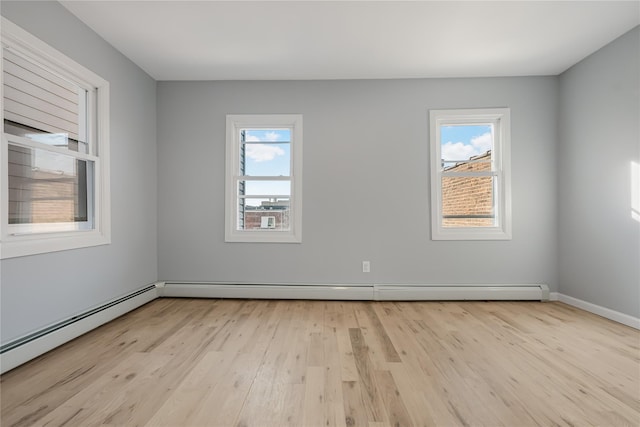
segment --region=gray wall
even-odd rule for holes
[[[473,283],[546,283],[557,291],[556,216],[557,77],[529,78],[271,82],[159,82],[157,96],[159,191],[159,280],[300,283],[433,283],[450,284]],[[434,108],[510,107],[512,110],[513,241],[430,241],[428,110]],[[225,115],[229,113],[301,113],[304,118],[303,244],[224,243]],[[361,260],[371,260],[371,273],[361,273]]]
[[[15,2],[1,1],[1,14],[110,82],[112,245],[3,260],[1,264],[1,338],[4,343],[24,334],[77,313],[155,281],[157,276],[157,192],[156,181],[157,169],[155,107],[156,82],[94,33],[56,2]]]
[[[631,218],[630,162],[640,163],[640,26],[636,28],[571,68],[561,76],[559,163],[559,220],[560,292],[567,295],[640,318],[640,224]]]

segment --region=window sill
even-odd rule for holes
[[[5,259],[69,250],[111,244],[110,236],[96,231],[89,232],[59,233],[53,233],[44,237],[43,235],[23,236],[9,236],[0,243],[0,259]]]
[[[228,233],[225,237],[225,242],[230,243],[301,243],[301,236],[290,233],[281,233],[270,231],[251,231],[249,232],[244,232]]]
[[[436,231],[434,230],[432,234],[432,240],[512,240],[512,235],[511,231],[507,231],[500,229],[455,229],[441,229]]]

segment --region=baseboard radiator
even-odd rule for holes
[[[348,285],[296,285],[229,283],[202,283],[167,282],[158,285],[159,297],[227,298],[282,299],[356,300],[402,301],[422,300],[426,301],[461,300],[532,300],[545,301],[549,300],[549,287],[543,284],[521,285],[396,285],[390,284],[380,285],[376,284]]]
[[[159,297],[158,296],[156,283],[112,300],[66,319],[6,343],[0,346],[0,373],[4,373],[69,341]]]
[[[384,301],[389,300],[401,301],[418,300],[436,301],[451,300],[528,300],[549,301],[549,289],[547,285],[474,285],[438,286],[434,285],[412,286],[374,285],[374,300]]]

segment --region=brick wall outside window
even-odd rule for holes
[[[442,210],[444,227],[466,227],[494,226],[493,197],[493,177],[450,177],[444,176],[442,184]],[[470,162],[461,162],[444,170],[448,172],[491,171],[491,150],[483,154],[473,157]],[[472,218],[463,216],[492,216],[492,218]]]

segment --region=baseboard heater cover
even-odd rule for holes
[[[389,284],[337,285],[333,284],[321,285],[298,285],[207,283],[166,282],[159,286],[159,297],[229,298],[278,299],[360,300],[398,301],[421,300],[425,301],[434,300],[531,300],[545,301],[549,300],[549,289],[547,285],[395,285]]]
[[[158,288],[160,297],[220,298],[259,299],[299,299],[322,300],[373,300],[373,287],[368,285],[306,285],[242,284],[198,283],[173,283],[166,282]]]
[[[13,340],[0,346],[0,373],[4,373],[41,355],[77,337],[149,302],[158,297],[156,284],[153,284],[88,310],[19,338]]]
[[[526,300],[549,301],[549,289],[547,285],[457,285],[453,286],[419,285],[410,286],[398,285],[376,285],[374,288],[375,300],[388,301],[399,301],[420,300],[435,301],[458,300]]]

